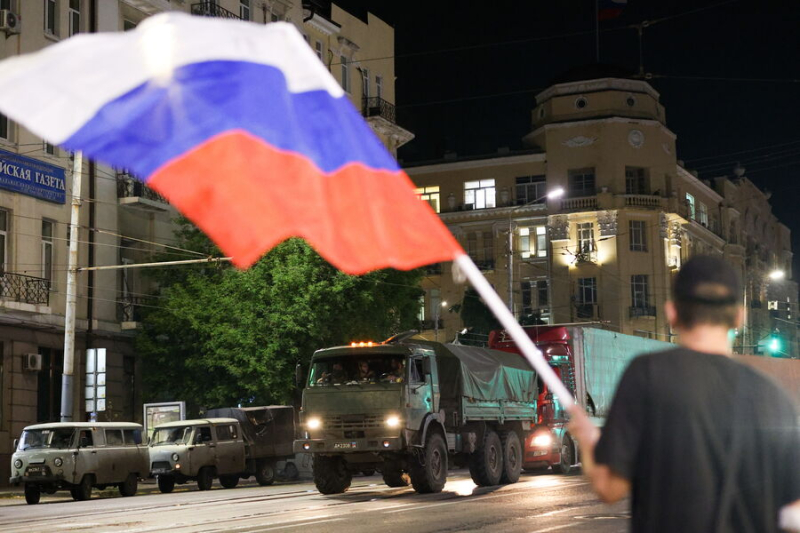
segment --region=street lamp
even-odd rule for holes
[[[447,306],[447,301],[442,301],[440,305],[435,307],[434,319],[435,341],[438,342],[439,321],[441,316],[441,309]]]
[[[769,278],[774,281],[782,280],[785,276],[785,272],[783,270],[777,269],[772,271],[769,274]]]
[[[543,196],[530,201],[513,209],[509,212],[508,229],[508,303],[509,309],[514,315],[513,278],[513,260],[514,254],[512,222],[512,216],[517,210],[538,202],[544,199],[556,199],[560,197],[565,193],[563,187],[557,187]]]

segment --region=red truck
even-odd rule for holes
[[[596,421],[601,426],[610,407],[618,382],[631,360],[637,355],[672,348],[673,344],[614,332],[584,325],[552,325],[548,326],[527,326],[523,328],[545,357],[548,362],[576,399]],[[566,412],[541,379],[538,384],[537,424],[524,443],[524,456],[523,467],[527,472],[551,467],[557,473],[569,473],[579,461],[579,451],[576,443],[565,428],[568,418]],[[490,332],[488,347],[496,350],[520,353],[515,343],[503,330]]]

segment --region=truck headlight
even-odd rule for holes
[[[548,434],[541,434],[534,437],[531,442],[533,446],[538,447],[549,447],[552,443],[552,436]]]
[[[385,422],[388,427],[394,428],[399,427],[400,423],[400,419],[397,415],[393,415],[386,418]]]
[[[318,417],[311,417],[306,422],[307,429],[314,430],[321,428],[322,424],[322,420]]]
[[[54,465],[57,467],[61,467],[63,463],[62,459],[57,457],[57,458],[54,459]]]
[[[14,462],[14,467],[18,469],[22,467],[23,463],[20,459],[16,459]]]
[[[173,461],[177,462],[179,459],[179,455],[177,453],[173,453],[171,457]]]

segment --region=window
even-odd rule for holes
[[[322,60],[323,58],[323,45],[321,41],[317,40],[315,43],[315,52],[319,59]]]
[[[466,236],[467,236],[467,242],[466,251],[469,256],[475,261],[479,259],[477,255],[478,251],[477,242],[477,232],[468,232]]]
[[[11,0],[0,0],[0,9],[13,11],[13,1]]]
[[[369,72],[368,69],[361,69],[362,79],[362,93],[363,97],[368,98],[370,95]]]
[[[423,362],[422,358],[416,357],[410,360],[410,382],[415,383],[425,383]]]
[[[345,56],[340,56],[341,70],[341,85],[344,90],[349,93],[351,92],[350,82],[349,75],[349,67],[347,59]]]
[[[538,280],[536,283],[536,289],[539,307],[544,307],[549,305],[549,284],[547,280]]]
[[[521,282],[522,305],[522,316],[530,315],[536,308],[541,309],[549,306],[549,285],[547,280],[537,280],[533,281],[525,281]]]
[[[216,426],[215,431],[216,429],[217,441],[223,441],[234,440],[238,437],[235,425],[227,425],[225,426]]]
[[[572,170],[568,171],[569,183],[569,195],[572,197],[581,197],[592,196],[596,195],[594,168],[591,168],[584,169]]]
[[[649,303],[649,298],[648,275],[631,275],[631,287],[632,307],[639,309],[644,309],[648,307]]]
[[[8,118],[4,115],[0,113],[0,139],[11,140],[11,133],[10,122]]]
[[[642,195],[649,194],[649,190],[646,169],[639,167],[626,167],[625,171],[626,183],[626,194],[633,195]]]
[[[496,206],[495,201],[495,179],[488,180],[471,181],[465,183],[465,206],[472,206],[471,208],[476,209],[493,208]]]
[[[441,304],[442,302],[440,289],[432,288],[429,293],[429,306],[428,310],[429,312],[428,317],[433,320],[437,320],[440,316],[441,312]]]
[[[43,149],[46,154],[51,155],[56,155],[56,150],[54,145],[44,140],[43,145]]]
[[[435,213],[440,213],[440,197],[439,186],[429,186],[414,189],[416,193],[421,200],[426,201],[430,204]]]
[[[578,285],[577,302],[580,304],[597,304],[597,292],[596,277],[591,277],[589,278],[578,278]]]
[[[697,207],[697,221],[704,226],[708,227],[709,223],[707,206],[702,202],[698,202]]]
[[[690,220],[696,220],[695,205],[695,200],[694,196],[689,193],[686,193],[686,202],[688,210],[688,216]]]
[[[583,254],[590,253],[595,251],[595,245],[593,233],[593,223],[579,223],[577,226],[578,248],[578,252]]]
[[[69,36],[77,35],[80,31],[81,14],[80,10],[81,6],[81,0],[69,0]]]
[[[493,265],[494,257],[494,235],[492,231],[484,231],[482,235],[483,260],[489,262]]]
[[[124,18],[123,23],[123,31],[127,31],[135,29],[137,25],[136,23],[130,20]]]
[[[239,14],[241,19],[247,21],[251,20],[251,4],[250,0],[240,0],[239,10]]]
[[[547,257],[546,227],[542,226],[535,226],[531,228],[520,228],[520,236],[519,247],[521,254],[521,258],[526,259],[532,257]]]
[[[211,428],[208,426],[197,427],[196,433],[194,439],[194,443],[197,444],[212,442],[213,440],[211,433]]]
[[[106,429],[105,431],[106,445],[111,446],[122,446],[123,442],[122,430],[116,430]]]
[[[420,322],[424,320],[425,320],[425,297],[424,295],[420,296],[418,303],[419,305],[418,311],[417,318]]]
[[[57,15],[58,11],[57,6],[57,0],[44,0],[44,32],[49,35],[57,36],[58,32]]]
[[[546,179],[544,175],[538,175],[534,176],[516,177],[516,201],[517,205],[524,205],[532,203],[542,203],[546,201]]]
[[[53,232],[54,222],[43,219],[41,233],[42,241],[42,277],[48,281],[48,288],[52,287],[53,275]]]
[[[646,226],[646,221],[632,220],[629,221],[630,249],[632,251],[640,251],[647,252]]]
[[[380,76],[376,75],[375,78],[376,92],[375,96],[379,98],[382,98],[382,76]]]
[[[0,209],[0,273],[6,272],[8,268],[7,260],[8,254],[8,211]]]
[[[142,443],[141,430],[135,429],[125,429],[124,432],[124,441],[126,445],[137,445]]]

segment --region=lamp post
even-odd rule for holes
[[[514,285],[513,264],[514,251],[513,240],[512,215],[518,210],[545,199],[556,199],[560,197],[564,194],[564,189],[559,187],[544,195],[528,202],[513,209],[509,212],[508,229],[508,306],[513,316],[514,313],[514,304],[513,289]]]
[[[441,316],[441,309],[447,306],[447,301],[442,301],[440,305],[435,307],[434,322],[435,337],[435,341],[438,342],[439,325],[439,321]]]

